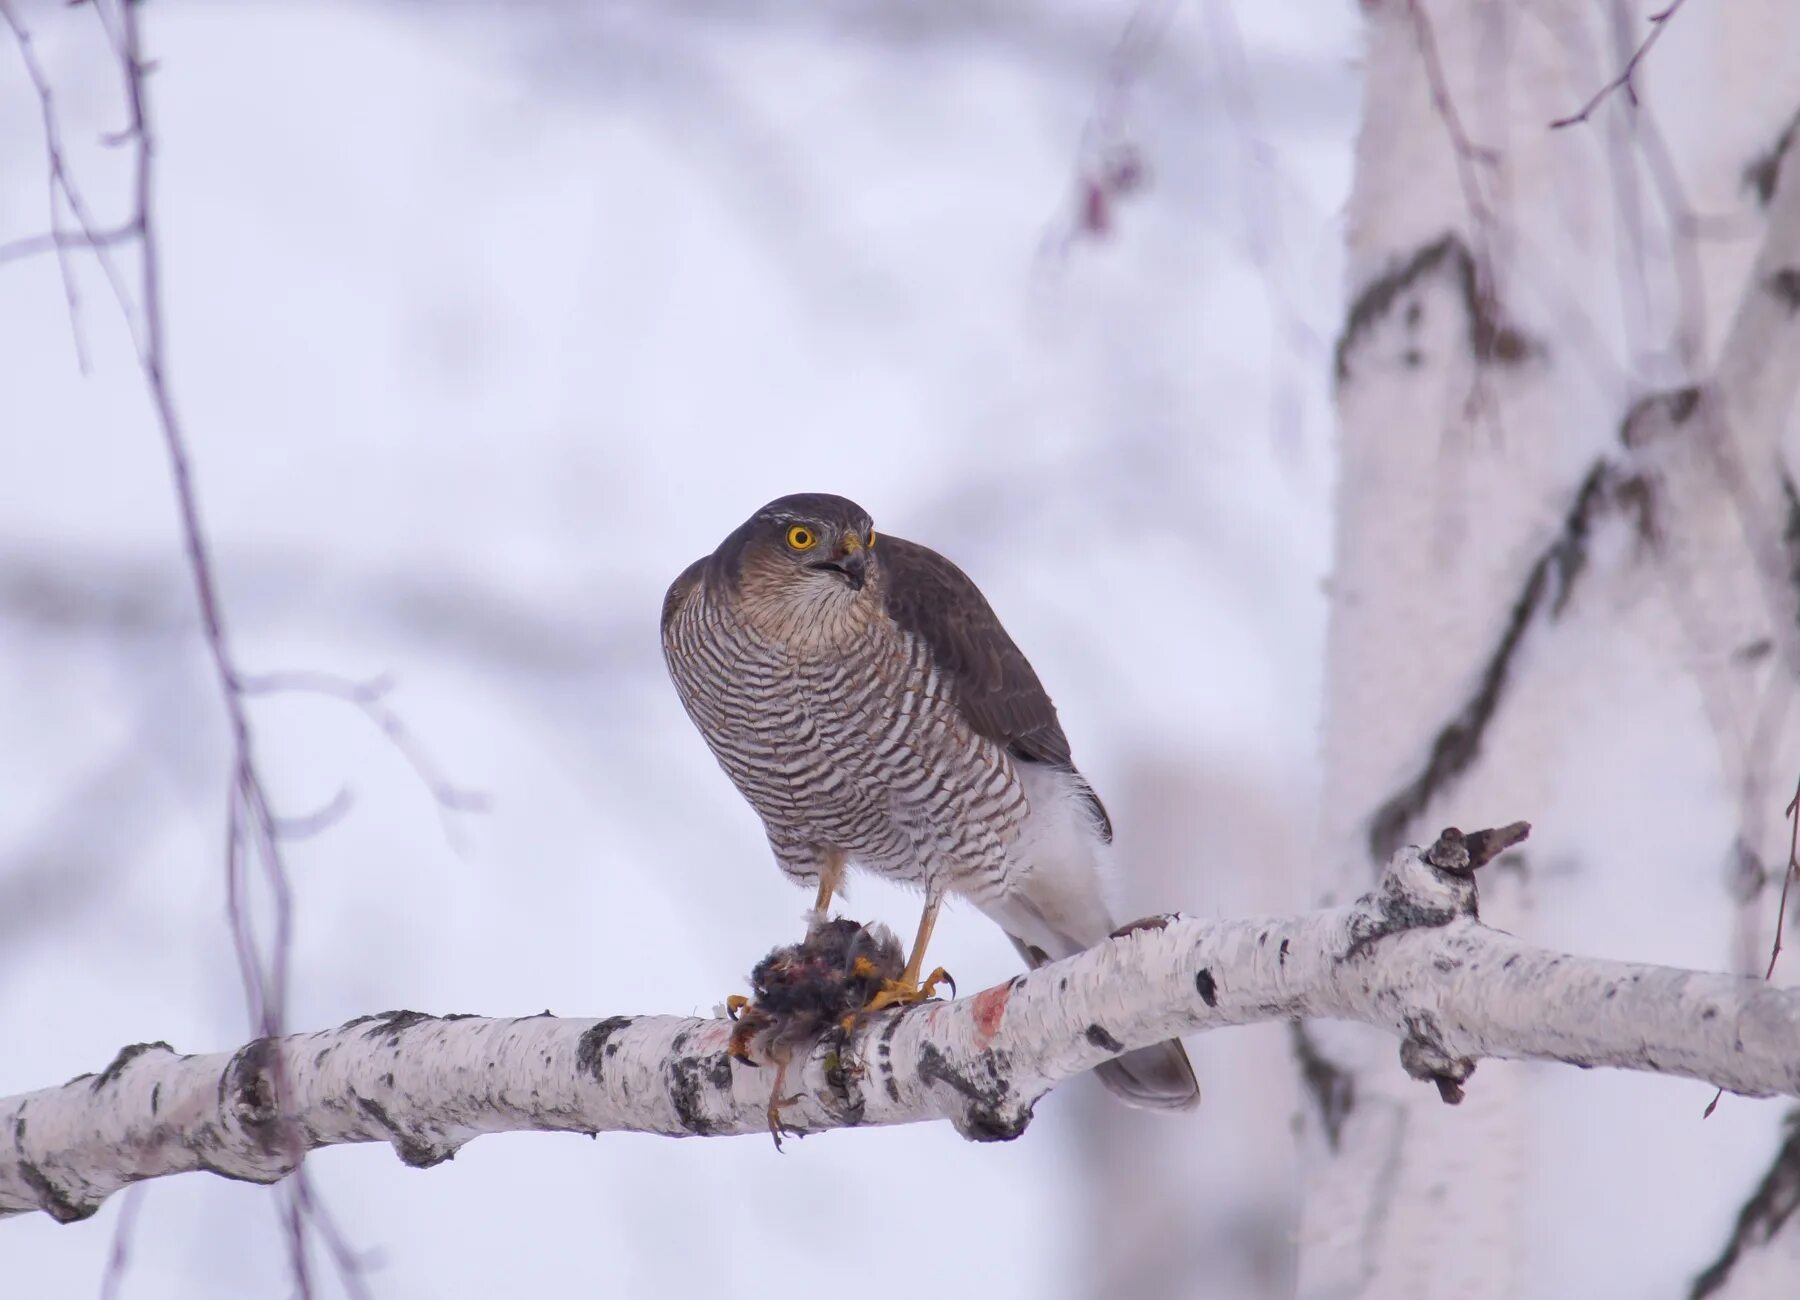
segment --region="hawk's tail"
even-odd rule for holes
[[[1127,1052],[1094,1068],[1094,1073],[1107,1089],[1129,1104],[1140,1108],[1162,1110],[1187,1110],[1198,1105],[1201,1098],[1198,1082],[1184,1047],[1178,1039],[1173,1039]],[[1043,949],[1009,933],[1014,945],[1033,969],[1053,959]]]

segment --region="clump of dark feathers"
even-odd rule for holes
[[[795,1048],[811,1042],[833,1027],[848,1028],[885,984],[901,975],[905,962],[900,943],[886,927],[842,919],[814,920],[801,943],[774,948],[751,973],[752,997],[738,1012],[729,1048],[734,1056],[753,1064],[759,1057],[785,1065]]]

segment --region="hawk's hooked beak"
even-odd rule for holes
[[[816,562],[812,567],[838,573],[853,590],[862,590],[866,579],[866,556],[859,539],[851,535],[845,538],[842,551],[830,560]]]

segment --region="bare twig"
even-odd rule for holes
[[[1613,93],[1622,89],[1631,105],[1635,108],[1639,102],[1633,78],[1638,68],[1686,0],[1673,0],[1667,7],[1650,15],[1651,30],[1635,49],[1618,75],[1604,85],[1576,112],[1565,117],[1553,120],[1549,125],[1550,129],[1560,129],[1586,121]]]
[[[1796,875],[1800,875],[1800,783],[1797,783],[1794,797],[1786,807],[1785,814],[1792,824],[1790,839],[1790,854],[1780,893],[1776,925],[1769,959],[1764,976],[1765,981],[1770,980],[1783,947],[1784,930],[1790,887]]]
[[[1145,164],[1137,147],[1130,139],[1128,108],[1130,94],[1164,40],[1181,0],[1141,0],[1127,21],[1110,56],[1095,107],[1083,125],[1077,152],[1074,205],[1070,214],[1047,232],[1039,252],[1040,260],[1065,257],[1074,244],[1084,238],[1103,238],[1113,230],[1115,202],[1137,192],[1145,183]]]
[[[142,232],[136,221],[119,230],[100,230],[69,171],[49,79],[36,53],[29,30],[18,17],[10,0],[0,0],[0,18],[13,33],[24,69],[38,99],[50,179],[48,191],[50,231],[48,237],[34,237],[0,246],[0,263],[49,248],[55,250],[64,287],[78,364],[85,374],[87,359],[80,328],[78,291],[66,249],[77,245],[93,250],[134,335],[136,328],[123,275],[108,251],[110,246]],[[78,233],[62,229],[61,210],[65,203],[77,222]]]
[[[1310,368],[1324,356],[1323,340],[1307,323],[1299,307],[1282,232],[1280,196],[1275,183],[1279,173],[1276,155],[1264,132],[1233,0],[1208,0],[1205,12],[1223,100],[1234,120],[1242,157],[1238,187],[1244,206],[1243,238],[1246,250],[1259,272],[1270,307],[1274,336],[1270,369],[1280,371],[1285,360],[1291,373],[1275,379],[1272,406],[1273,425],[1279,437],[1283,428],[1293,429],[1290,441],[1298,443],[1301,413],[1290,395],[1304,385],[1297,368]]]
[[[139,243],[138,321],[132,327],[133,340],[170,467],[187,561],[202,627],[226,711],[233,752],[227,802],[226,865],[228,912],[254,1029],[265,1039],[280,1034],[285,1026],[293,925],[292,893],[280,846],[282,834],[255,757],[251,725],[227,630],[209,545],[203,528],[190,458],[169,379],[155,197],[156,144],[148,85],[151,68],[143,53],[139,3],[117,0],[113,6],[98,2],[94,9],[119,62],[128,112],[128,124],[117,140],[132,147],[134,214],[131,224]],[[282,1204],[294,1283],[300,1297],[314,1295],[305,1246],[309,1223],[317,1223],[302,1182],[286,1188]],[[248,898],[249,858],[258,861],[272,902],[274,938],[266,958],[258,949]],[[270,1074],[273,1104],[280,1108],[288,1094],[288,1080],[280,1063]],[[107,247],[96,244],[95,255],[107,260]],[[84,232],[93,238],[93,225],[84,218]],[[121,304],[131,325],[131,314],[121,291]]]
[[[457,786],[446,777],[406,722],[386,701],[396,684],[387,674],[360,681],[331,673],[313,670],[285,670],[243,677],[237,683],[244,694],[307,693],[338,699],[357,708],[396,747],[445,814],[486,811],[490,803],[484,794]]]
[[[226,709],[233,749],[230,801],[236,821],[228,838],[228,854],[234,858],[247,843],[264,854],[264,869],[275,886],[277,939],[266,974],[260,959],[249,968],[253,1020],[262,1034],[278,1033],[284,1021],[291,918],[274,817],[254,755],[252,732],[224,619],[213,562],[201,519],[189,453],[169,382],[154,185],[156,149],[147,83],[150,66],[143,57],[138,5],[121,0],[112,14],[104,4],[95,5],[119,59],[127,97],[128,125],[120,138],[134,147],[134,226],[140,239],[139,309],[142,327],[136,336],[137,352],[171,472],[187,562],[206,642]],[[233,925],[247,931],[249,916],[240,907],[234,911]]]
[[[1785,815],[1791,823],[1790,844],[1790,855],[1784,871],[1778,905],[1775,929],[1768,961],[1763,978],[1765,983],[1772,981],[1772,975],[1783,947],[1784,933],[1790,888],[1795,877],[1800,874],[1800,782],[1797,782],[1794,796],[1785,809]],[[1724,1090],[1720,1088],[1704,1109],[1703,1118],[1711,1116],[1722,1099]]]
[[[89,233],[55,228],[47,232],[23,237],[0,244],[0,264],[25,259],[50,251],[57,251],[60,261],[67,261],[61,255],[67,250],[98,250],[135,241],[138,233],[134,227],[127,225]]]

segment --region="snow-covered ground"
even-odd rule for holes
[[[401,756],[353,709],[305,695],[256,702],[257,745],[282,812],[301,813],[350,788],[351,815],[288,852],[298,900],[291,1024],[309,1028],[384,1009],[589,1015],[710,1009],[796,924],[805,900],[777,876],[755,821],[695,737],[661,671],[655,617],[667,580],[764,500],[797,489],[851,494],[888,530],[943,549],[975,574],[1054,692],[1079,758],[1118,815],[1121,908],[1228,912],[1292,905],[1276,862],[1216,853],[1309,834],[1326,537],[1328,366],[1356,89],[1352,6],[1240,6],[1249,75],[1235,74],[1209,12],[1183,8],[1114,97],[1107,63],[1134,5],[721,5],[696,2],[593,5],[161,4],[145,10],[158,138],[171,368],[242,662],[398,678],[393,701],[448,778],[490,796],[490,813],[441,816]],[[862,1297],[1099,1294],[1098,1263],[1132,1227],[1203,1246],[1209,1296],[1271,1295],[1290,1249],[1293,1087],[1274,1031],[1195,1045],[1210,1104],[1183,1120],[1115,1113],[1089,1083],[1053,1096],[1021,1142],[974,1148],[943,1127],[824,1136],[775,1152],[766,1140],[490,1138],[425,1174],[378,1147],[324,1151],[307,1166],[384,1297],[854,1293]],[[93,373],[78,374],[55,258],[0,268],[0,1094],[62,1081],[141,1039],[218,1051],[248,1032],[223,906],[224,721],[193,624],[165,460],[115,306],[88,258],[75,257]],[[196,1175],[147,1187],[123,1294],[136,1299],[286,1295],[286,1264],[271,1192]],[[123,123],[116,76],[90,11],[26,4],[81,178],[105,221],[123,213],[128,154],[98,141]],[[37,1216],[0,1225],[13,1295],[59,1297],[96,1291],[119,1205],[70,1228]],[[1109,101],[1149,167],[1107,238],[1064,245],[1085,121]],[[0,242],[43,229],[46,185],[35,103],[8,47],[0,50]],[[1016,958],[983,918],[949,915],[932,952],[970,989],[1004,977]],[[1200,1194],[1149,1219],[1115,1212],[1130,1186],[1184,1178]],[[863,883],[849,905],[905,929],[914,901]],[[1129,1170],[1094,1150],[1097,1123],[1135,1154]]]

